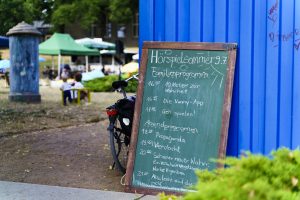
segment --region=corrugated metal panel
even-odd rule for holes
[[[272,150],[282,146],[296,149],[300,144],[300,34],[300,0],[269,0],[265,1],[255,0],[251,1],[231,0],[140,0],[140,47],[143,41],[188,41],[211,42],[236,42],[239,46],[236,69],[229,134],[227,154],[232,155],[237,155],[243,150],[249,150],[253,152],[267,154]]]
[[[293,111],[292,115],[293,119],[292,124],[292,147],[295,148],[299,146],[300,136],[300,131],[299,124],[297,127],[297,125],[300,121],[300,108],[299,104],[300,100],[300,57],[299,53],[300,49],[300,36],[299,38],[300,32],[300,0],[296,0],[295,2],[294,11],[294,25],[295,31],[299,32],[298,33],[296,37],[295,34],[293,39],[295,42],[294,44],[293,67]]]

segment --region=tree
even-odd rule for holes
[[[31,14],[32,13],[30,9],[26,6],[23,0],[0,0],[0,20],[1,24],[0,35],[5,35],[8,31],[9,29],[13,27],[18,23],[23,21],[30,22],[32,21]]]
[[[53,10],[54,2],[56,1],[52,0],[26,0],[25,2],[25,6],[30,10],[31,10],[33,20],[40,20],[45,22],[46,23],[50,23]]]
[[[58,30],[62,31],[65,25],[71,24],[75,22],[80,22],[80,26],[83,28],[88,28],[93,24],[99,22],[101,19],[102,14],[107,12],[108,4],[109,0],[74,0],[76,1],[67,2],[61,1],[60,3],[56,3],[52,17],[52,21],[51,21],[54,26],[55,29]]]
[[[56,0],[54,4],[54,9],[51,22],[54,26],[55,30],[63,31],[65,25],[71,24],[75,22],[79,22],[81,27],[86,29],[90,28],[92,24],[98,24],[102,22],[108,18],[112,21],[118,23],[126,23],[132,20],[132,18],[138,9],[138,0],[72,0],[74,1],[66,0]]]
[[[0,34],[5,35],[8,31],[11,28],[21,21],[31,23],[35,20],[40,20],[46,23],[52,23],[55,30],[62,31],[64,30],[64,26],[75,22],[79,22],[80,26],[87,29],[93,24],[103,23],[107,17],[112,21],[118,23],[126,23],[130,21],[138,9],[138,0],[0,0],[0,19],[1,25]]]
[[[23,21],[30,23],[35,20],[42,20],[46,22],[50,22],[54,0],[42,0],[44,1],[38,0],[0,0],[0,20],[1,24],[0,35],[5,35],[8,31],[11,28]]]
[[[133,18],[135,14],[138,10],[138,0],[112,0],[110,1],[109,10],[110,10],[109,19],[114,22],[119,23],[125,23],[130,22]]]

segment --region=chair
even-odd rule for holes
[[[74,99],[72,100],[78,104],[76,105],[80,105],[81,103],[81,93],[84,92],[87,94],[88,103],[92,102],[91,101],[91,95],[90,90],[86,89],[87,88],[80,89],[76,89],[72,88],[71,91],[73,94],[72,96],[74,97],[75,95],[76,97],[75,92],[77,93],[76,101],[74,101]],[[63,103],[63,90],[62,92],[62,105]]]

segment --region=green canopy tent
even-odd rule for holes
[[[87,48],[81,45],[76,43],[74,39],[68,34],[54,33],[50,38],[39,45],[39,54],[46,55],[58,56],[58,74],[60,74],[61,55],[62,56],[67,56],[78,55],[85,56],[86,60],[86,71],[88,68],[88,56],[99,56],[100,54],[98,50],[92,49]],[[52,65],[54,65],[53,58],[52,56]]]

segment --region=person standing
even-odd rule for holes
[[[71,86],[68,82],[67,84],[67,77],[63,77],[62,80],[63,78],[63,83],[60,88],[61,91],[62,89],[63,93],[63,101],[65,107],[67,104],[67,98],[70,104],[71,102],[72,104],[71,90]]]

